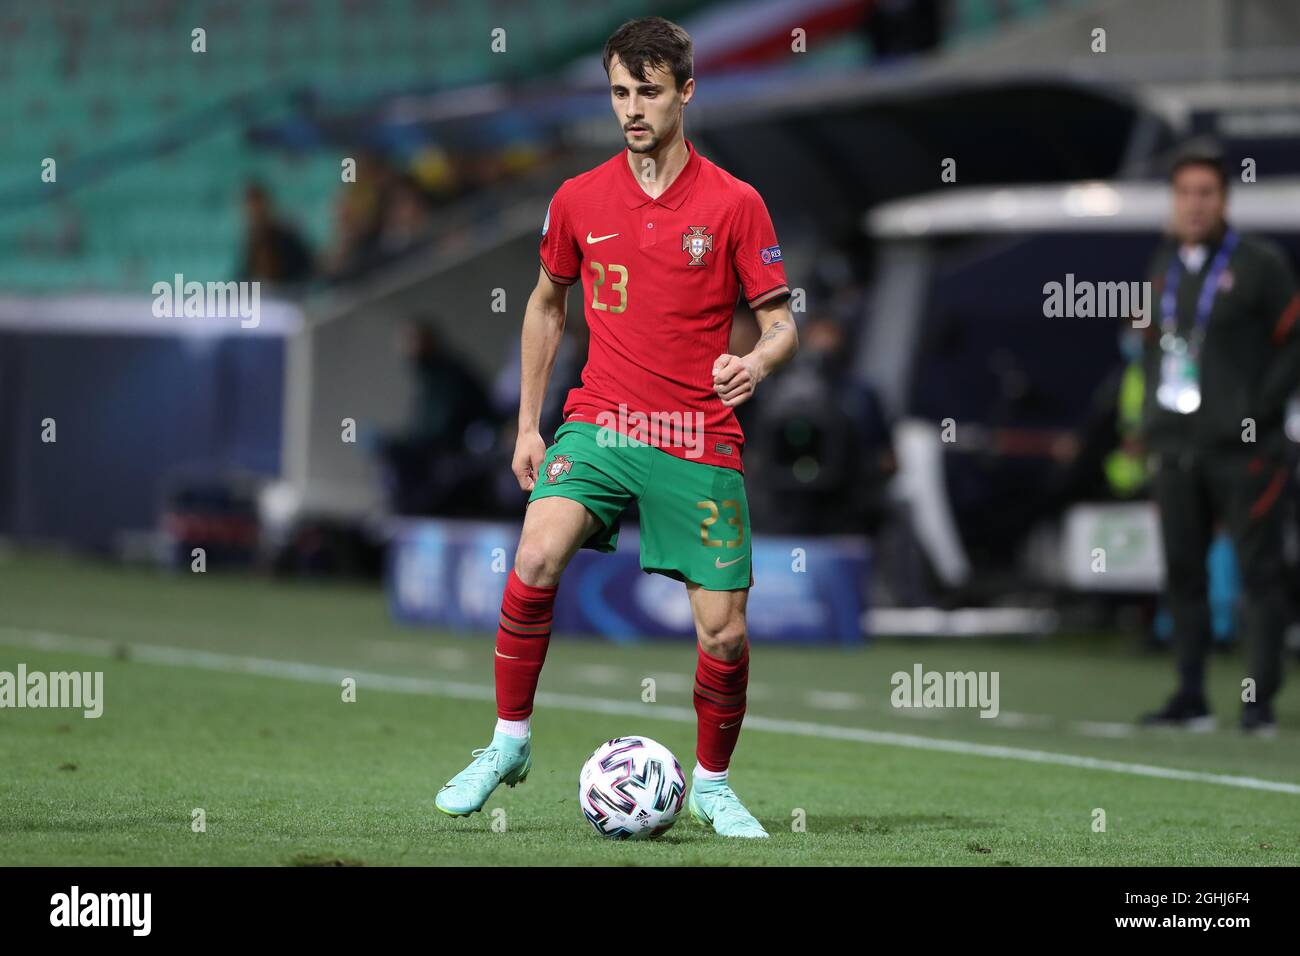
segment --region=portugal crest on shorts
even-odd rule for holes
[[[705,226],[691,226],[689,233],[683,234],[682,249],[692,257],[688,264],[692,266],[704,265],[703,257],[705,253],[713,249],[713,238],[711,234],[704,234]]]
[[[569,455],[556,455],[546,469],[547,479],[547,483],[556,483],[560,478],[569,473],[572,463]]]

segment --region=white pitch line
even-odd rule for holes
[[[693,690],[695,675],[676,672],[665,672],[648,670],[646,676],[654,678],[658,689],[673,692],[687,693]]]
[[[465,650],[454,648],[431,647],[426,645],[409,642],[382,640],[367,641],[364,646],[375,659],[387,662],[410,663],[430,663],[439,668],[450,670],[462,670],[469,666],[470,656]]]
[[[571,669],[571,673],[576,679],[586,683],[607,687],[612,687],[629,680],[626,669],[621,667],[602,664],[586,664],[577,666]]]
[[[40,650],[73,652],[105,657],[125,656],[128,661],[288,679],[319,684],[336,684],[348,677],[355,679],[360,687],[403,693],[484,701],[496,700],[493,687],[445,680],[372,673],[306,663],[248,657],[200,650],[125,643],[0,626],[0,643]],[[1215,784],[1253,790],[1300,795],[1300,784],[1134,763],[1076,755],[766,717],[746,714],[745,725],[751,729],[801,736],[1054,765],[1162,779]],[[540,705],[586,712],[693,723],[697,720],[693,708],[588,697],[539,691],[534,700]]]
[[[1017,728],[1040,728],[1051,727],[1056,723],[1055,718],[1051,716],[1009,711],[1002,710],[993,719],[994,726],[1001,726]]]
[[[896,708],[888,703],[877,708],[880,713],[887,713],[902,717],[922,720],[939,721],[946,720],[950,715],[940,708],[916,708],[906,707]]]
[[[865,703],[863,696],[856,693],[813,690],[804,694],[804,701],[810,708],[843,711],[853,711],[862,709]]]
[[[647,671],[645,676],[654,678],[657,684],[657,688],[662,691],[686,693],[692,692],[696,675],[692,673],[654,671]],[[751,680],[748,685],[746,693],[749,700],[767,700],[776,696],[772,687],[766,683]]]
[[[1068,726],[1080,735],[1113,738],[1126,738],[1135,735],[1135,727],[1131,724],[1127,724],[1115,722],[1089,721],[1074,721]]]

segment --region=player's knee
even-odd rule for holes
[[[704,651],[711,656],[724,660],[736,660],[742,656],[746,642],[746,631],[744,620],[731,620],[716,626],[701,625],[697,628],[700,644]]]
[[[563,557],[551,549],[543,542],[526,539],[520,542],[516,553],[515,572],[523,583],[535,587],[551,587],[557,585],[564,566]]]

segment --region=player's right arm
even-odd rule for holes
[[[564,330],[569,285],[558,283],[549,276],[545,268],[540,268],[538,282],[529,299],[524,315],[521,345],[521,384],[517,439],[512,468],[523,490],[532,491],[545,457],[546,445],[539,431],[540,413],[547,383],[551,374]]]

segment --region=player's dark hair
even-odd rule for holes
[[[689,34],[677,24],[660,17],[645,17],[626,22],[611,35],[605,44],[602,61],[608,76],[615,55],[637,81],[647,80],[647,68],[665,67],[671,71],[679,91],[693,75],[693,45]]]
[[[1229,186],[1229,178],[1222,149],[1215,141],[1203,137],[1185,143],[1175,153],[1169,168],[1169,178],[1171,182],[1181,170],[1190,166],[1206,167],[1216,174],[1222,189],[1226,193]]]

